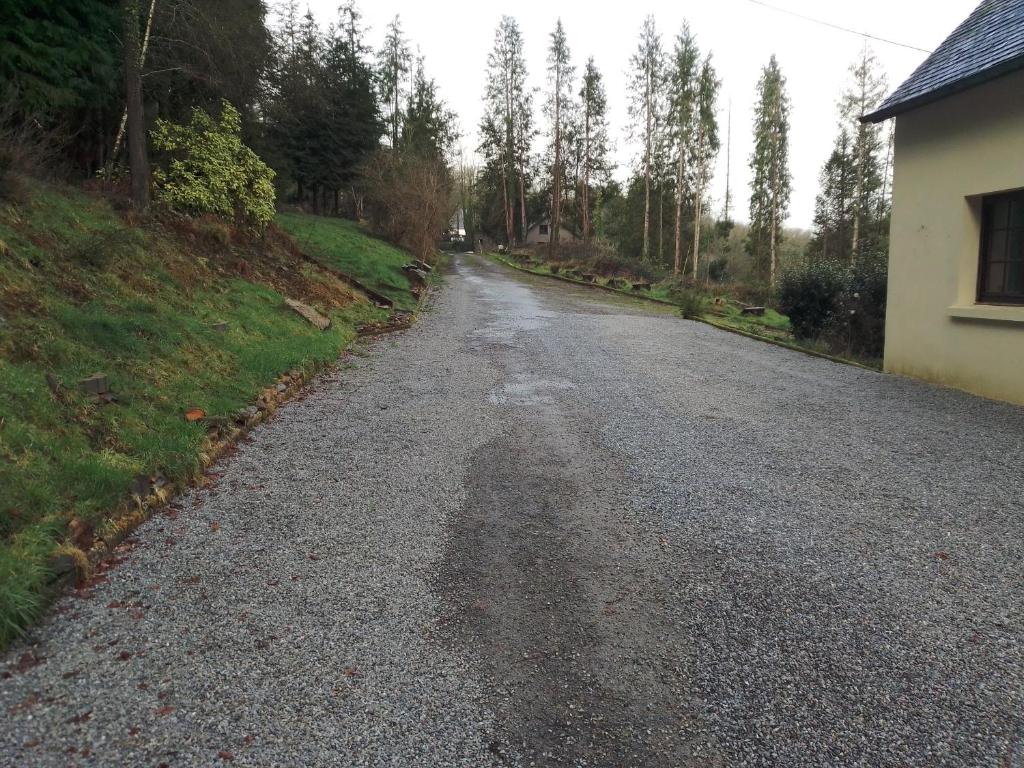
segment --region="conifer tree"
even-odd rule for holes
[[[500,164],[500,176],[505,187],[502,192],[503,212],[508,243],[524,236],[527,226],[526,215],[527,165],[534,133],[532,119],[532,95],[527,85],[527,74],[522,36],[517,23],[513,18],[506,16],[501,19],[495,34],[494,46],[488,57],[484,123],[489,123],[486,130],[481,125],[481,149],[488,162],[496,167]],[[515,225],[516,196],[518,195],[519,227]]]
[[[591,56],[585,66],[580,92],[581,153],[580,172],[580,218],[584,247],[588,255],[593,228],[592,221],[592,187],[596,184],[603,185],[607,181],[610,170],[608,155],[610,149],[607,118],[607,99],[602,76]]]
[[[877,198],[883,187],[879,160],[882,147],[880,125],[862,122],[860,118],[872,110],[883,99],[887,88],[886,79],[879,69],[878,61],[865,44],[860,61],[851,67],[852,83],[840,101],[840,113],[845,123],[851,127],[854,182],[852,208],[851,259],[856,260],[861,251],[867,228],[869,237],[874,234],[870,226],[878,209]]]
[[[571,83],[573,75],[573,68],[570,62],[570,54],[563,25],[560,19],[556,23],[555,30],[551,33],[548,51],[548,73],[549,89],[545,112],[550,122],[552,160],[551,165],[551,232],[548,244],[549,255],[554,256],[558,249],[562,215],[562,206],[563,186],[565,175],[565,152],[563,131],[571,99]]]
[[[669,75],[670,134],[674,162],[675,212],[673,274],[681,274],[683,263],[682,255],[683,241],[683,206],[690,189],[689,183],[691,146],[696,109],[696,94],[698,86],[698,50],[688,25],[684,25],[676,39]]]
[[[662,92],[664,67],[662,46],[653,15],[645,18],[636,51],[631,58],[632,74],[630,85],[630,97],[629,114],[633,121],[633,133],[642,136],[642,147],[640,165],[644,186],[644,199],[642,259],[650,260],[651,199],[652,185],[655,174],[657,131],[659,120],[659,98]]]
[[[746,246],[767,279],[769,285],[775,285],[778,246],[781,242],[783,223],[787,215],[791,189],[791,180],[788,164],[789,102],[785,81],[774,54],[764,68],[759,82],[754,124],[754,150],[750,159],[752,177],[750,201],[750,226]]]
[[[694,217],[693,272],[695,280],[698,272],[703,201],[706,188],[709,181],[714,161],[720,147],[716,110],[720,82],[712,64],[712,56],[708,54],[701,67],[697,87],[695,125],[693,147],[694,191]]]
[[[397,14],[388,25],[384,43],[378,54],[378,76],[381,100],[389,129],[389,136],[392,148],[397,149],[399,144],[403,117],[402,108],[403,87],[412,65],[412,55],[407,41],[402,30],[400,18]]]

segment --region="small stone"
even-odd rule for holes
[[[106,375],[100,373],[96,373],[91,376],[80,380],[78,384],[80,391],[86,394],[100,395],[109,392],[109,382]]]
[[[211,324],[211,329],[217,332],[224,333],[229,329],[229,324],[225,321],[219,321]]]

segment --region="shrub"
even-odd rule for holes
[[[362,178],[366,188],[366,206],[372,228],[379,235],[390,242],[406,249],[425,261],[434,261],[441,234],[447,227],[452,208],[451,199],[452,182],[449,170],[441,159],[430,154],[410,150],[395,152],[387,148],[377,151],[363,169]],[[499,245],[499,252],[505,251]]]
[[[799,339],[817,339],[835,315],[840,294],[844,287],[844,272],[840,265],[827,261],[806,261],[783,272],[778,285],[777,300],[779,311],[789,316],[794,335]]]
[[[719,283],[725,282],[728,277],[729,272],[727,259],[723,258],[718,258],[708,262],[707,268],[708,276],[712,281]]]
[[[172,208],[191,215],[213,214],[261,229],[273,218],[275,211],[274,172],[249,148],[241,142],[241,115],[229,102],[224,101],[219,119],[215,120],[202,109],[194,108],[188,125],[179,125],[158,119],[152,133],[154,149],[165,154],[165,166],[155,170],[154,177],[157,188],[157,198]]]
[[[873,255],[860,259],[851,267],[846,276],[846,284],[838,299],[833,320],[825,332],[832,346],[850,354],[876,359],[883,356],[887,289],[887,261],[885,255]]]
[[[698,319],[703,316],[707,308],[709,301],[708,296],[695,289],[684,289],[674,293],[674,297],[679,305],[681,314],[684,318],[691,319]]]

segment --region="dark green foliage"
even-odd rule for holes
[[[836,314],[839,296],[844,287],[844,271],[840,265],[829,261],[807,261],[783,272],[778,284],[778,308],[781,313],[789,316],[794,336],[801,340],[818,338]]]
[[[88,106],[96,101],[109,99],[111,85],[118,77],[120,48],[115,34],[120,24],[117,1],[113,0],[6,0],[0,14],[0,80],[9,90],[3,97],[14,99],[23,115],[60,115]]]
[[[728,275],[728,261],[722,257],[708,262],[708,277],[713,281],[721,283],[727,279]]]
[[[833,347],[847,354],[870,359],[881,359],[884,349],[886,300],[887,296],[887,258],[883,255],[872,254],[856,261],[847,273],[845,287],[837,301],[834,319],[825,333]]]
[[[702,317],[707,310],[709,301],[707,295],[696,289],[688,288],[684,288],[678,291],[672,293],[672,298],[680,306],[680,313],[684,318],[691,319],[698,319]]]
[[[268,160],[278,173],[282,188],[300,202],[311,202],[318,212],[326,207],[328,194],[337,204],[339,195],[356,177],[357,170],[376,148],[383,129],[375,96],[373,74],[367,62],[355,11],[351,6],[344,6],[341,28],[324,35],[309,12],[301,20],[287,19],[278,34],[278,54],[270,79],[270,97],[266,106],[266,127],[265,148]]]
[[[161,118],[175,122],[187,122],[195,106],[211,113],[216,112],[224,100],[234,105],[242,115],[245,142],[252,143],[257,129],[254,108],[272,60],[272,40],[265,24],[267,9],[265,0],[158,0],[155,7],[153,30],[144,68],[144,90],[149,109]],[[144,13],[149,9],[149,1],[140,3]]]

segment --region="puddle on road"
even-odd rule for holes
[[[501,389],[489,395],[489,401],[496,405],[509,405],[532,406],[547,404],[553,404],[557,393],[578,388],[575,384],[563,379],[546,379],[534,377],[527,374],[516,374],[511,380],[503,384]]]

